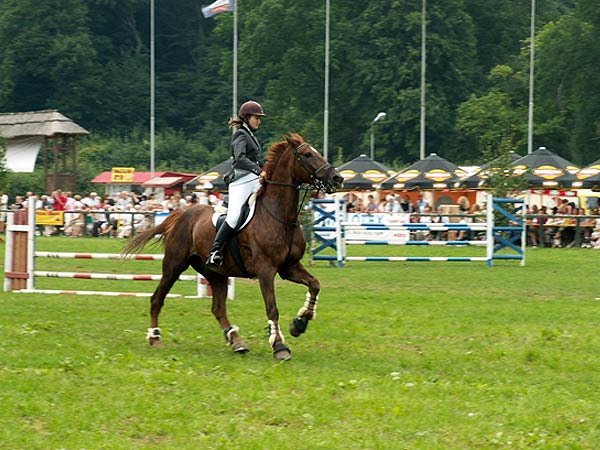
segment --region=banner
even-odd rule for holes
[[[63,211],[38,210],[40,211],[36,211],[36,225],[60,226],[64,225],[64,218]]]
[[[234,0],[218,0],[207,6],[202,7],[202,12],[205,18],[209,18],[217,14],[224,12],[233,12],[235,7]]]

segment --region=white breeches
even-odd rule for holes
[[[248,199],[252,193],[256,192],[260,187],[260,181],[258,176],[253,173],[250,173],[240,178],[235,180],[229,185],[228,206],[226,221],[231,228],[235,228],[238,224],[242,208],[244,204]]]

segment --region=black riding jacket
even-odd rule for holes
[[[233,168],[239,170],[243,170],[251,172],[257,175],[260,175],[263,165],[261,158],[261,147],[258,141],[252,133],[248,129],[241,125],[233,134],[231,143],[233,159]]]

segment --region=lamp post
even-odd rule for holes
[[[386,113],[384,112],[379,112],[375,118],[371,121],[370,143],[370,157],[373,161],[374,159],[374,125],[375,123],[385,119],[386,117]]]

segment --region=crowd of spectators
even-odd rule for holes
[[[159,201],[154,194],[140,194],[124,191],[113,197],[92,192],[83,195],[55,190],[49,194],[37,195],[32,191],[17,197],[11,202],[7,194],[0,192],[0,234],[5,232],[7,211],[26,208],[28,197],[36,197],[36,210],[53,211],[62,211],[63,219],[62,225],[46,225],[40,228],[40,234],[51,235],[63,234],[74,237],[84,236],[126,238],[153,225],[156,213],[168,212],[178,209],[187,209],[198,203],[200,199],[195,193],[184,195],[174,193]],[[600,218],[587,217],[600,215],[598,209],[591,210],[586,216],[586,211],[567,199],[556,197],[552,207],[532,205],[528,208],[527,233],[528,245],[535,247],[539,245],[558,247],[572,247],[577,243],[583,247],[600,249]],[[346,206],[348,212],[373,213],[409,213],[411,222],[429,223],[460,222],[485,222],[485,211],[478,203],[471,204],[465,196],[457,199],[458,215],[448,215],[442,206],[435,208],[419,193],[416,201],[412,202],[407,194],[391,193],[376,201],[372,194],[367,196],[367,201],[363,202],[360,197],[348,195]],[[482,235],[460,232],[456,235],[424,233],[418,239],[436,239],[466,240],[482,238]],[[218,193],[213,193],[205,200],[214,206],[221,206],[224,198]]]
[[[600,219],[592,216],[600,215],[598,208],[593,208],[587,212],[568,199],[556,197],[552,199],[553,207],[532,205],[527,210],[527,244],[533,247],[540,245],[555,247],[572,247],[576,245],[586,248],[600,249]],[[378,203],[373,195],[368,195],[366,203],[359,197],[350,193],[345,197],[347,213],[375,213],[410,214],[410,221],[422,223],[444,223],[448,222],[469,223],[486,221],[486,213],[484,207],[476,203],[471,204],[466,196],[460,196],[456,201],[454,214],[449,214],[442,206],[434,207],[419,193],[416,201],[412,202],[408,194],[392,193],[383,196]],[[418,239],[433,240],[468,240],[484,238],[483,233],[476,233],[461,231],[457,233],[432,233],[428,232],[414,233]]]
[[[6,194],[0,192],[0,232],[4,232],[6,224],[6,211],[27,208],[27,198],[35,197],[36,210],[45,211],[61,211],[63,216],[62,225],[45,225],[39,228],[40,234],[49,235],[63,234],[67,236],[76,237],[85,235],[97,237],[102,236],[120,238],[128,238],[135,232],[144,230],[153,225],[155,213],[172,211],[176,209],[188,209],[199,202],[198,196],[194,193],[182,196],[176,193],[169,195],[163,200],[158,200],[154,194],[138,194],[134,192],[122,191],[115,197],[108,195],[100,196],[95,191],[82,195],[68,191],[55,190],[50,194],[37,195],[33,192],[28,192],[22,196],[16,196],[12,203]],[[220,194],[213,194],[207,199],[215,206],[223,202]]]

